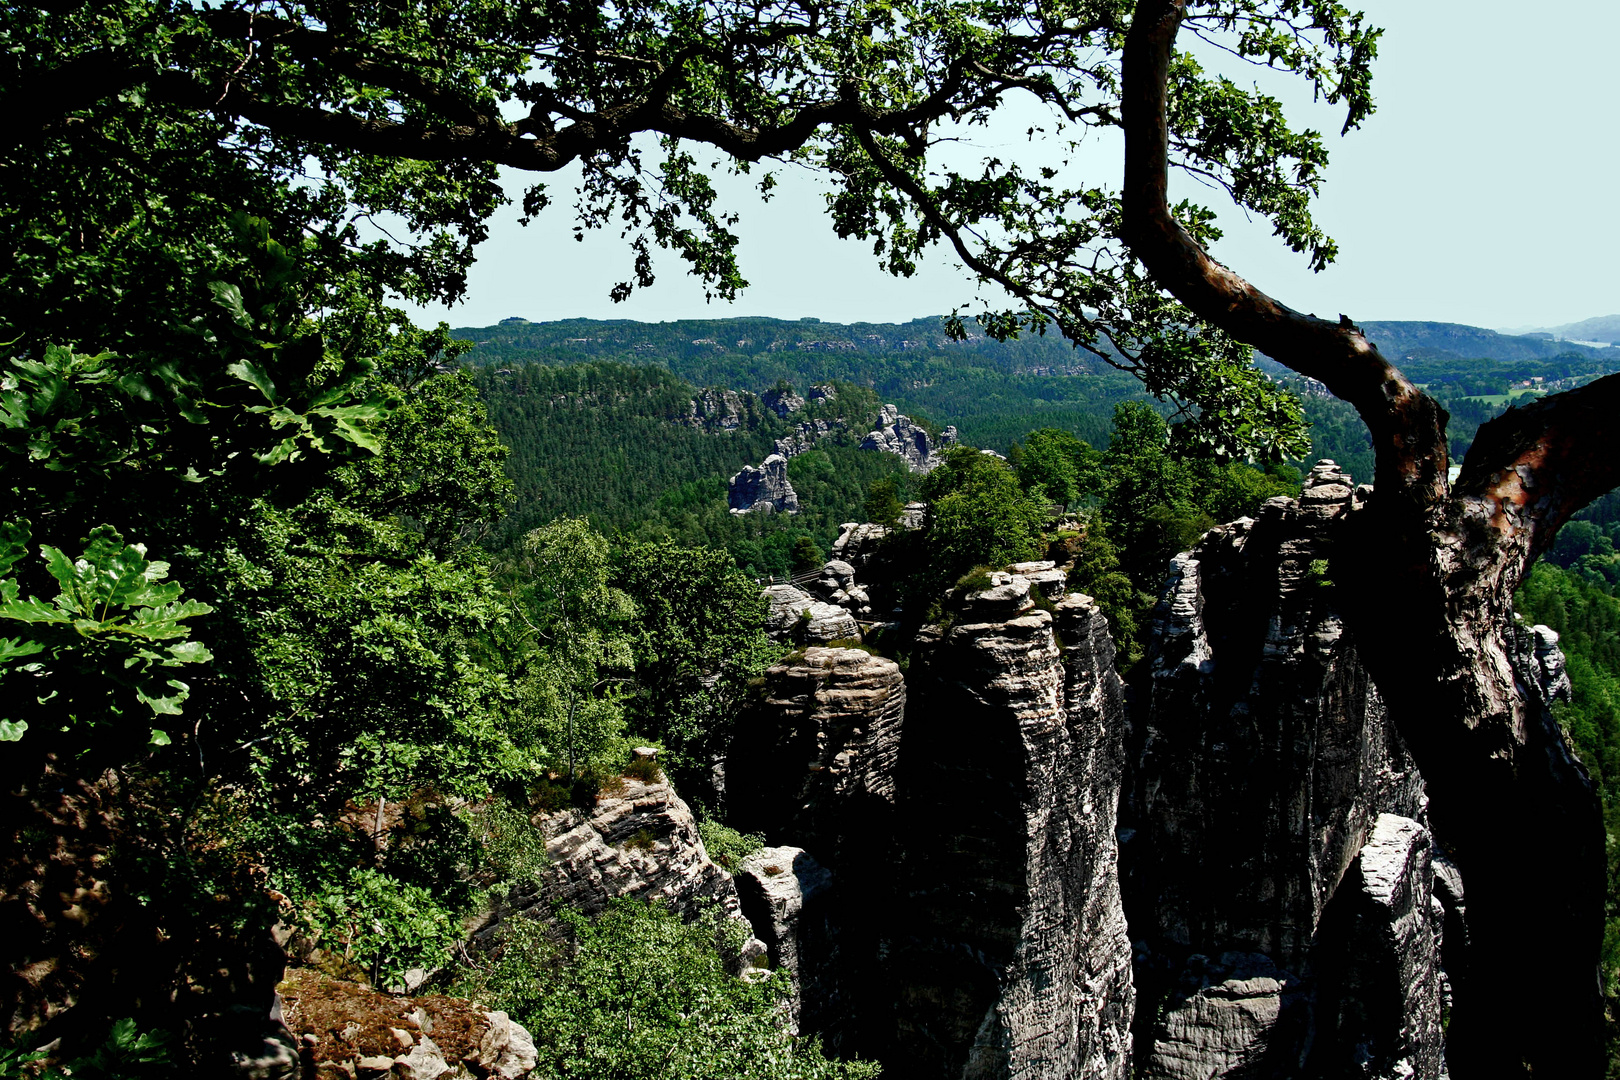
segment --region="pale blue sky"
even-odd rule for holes
[[[1366,0],[1362,9],[1386,30],[1376,71],[1377,114],[1347,138],[1330,137],[1332,161],[1317,216],[1342,247],[1339,262],[1317,276],[1259,226],[1226,209],[1218,257],[1287,304],[1331,318],[1342,312],[1359,320],[1430,319],[1497,328],[1558,325],[1620,311],[1620,219],[1615,192],[1620,170],[1620,62],[1620,5],[1611,0],[1472,0]],[[789,174],[771,202],[762,204],[745,184],[730,184],[727,196],[741,212],[742,267],[752,285],[735,304],[709,303],[673,257],[658,262],[659,282],[617,306],[606,295],[614,282],[630,275],[628,255],[609,234],[571,240],[572,176],[549,177],[557,206],[525,230],[512,207],[498,219],[475,267],[467,301],[453,309],[415,309],[418,317],[481,326],[515,314],[540,321],[578,316],[650,320],[737,315],[893,321],[940,313],[973,300],[974,284],[943,250],[910,281],[879,273],[866,246],[832,237],[815,181]],[[1303,99],[1296,121],[1337,133],[1343,114]],[[1094,177],[1117,187],[1120,165],[1111,147],[1097,147]],[[1021,141],[990,135],[979,152],[1021,153]],[[1254,70],[1229,60],[1221,68],[1240,81],[1253,81]],[[1212,193],[1186,181],[1178,194],[1217,204]],[[1267,82],[1265,87],[1289,101],[1300,98],[1290,85]]]

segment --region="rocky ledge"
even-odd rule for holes
[[[689,807],[667,782],[649,783],[622,777],[617,790],[603,792],[593,808],[563,810],[533,819],[546,838],[547,864],[535,880],[516,885],[474,936],[479,943],[492,942],[501,923],[522,915],[549,922],[556,907],[565,906],[588,915],[600,913],[614,898],[655,899],[688,922],[705,916],[745,923],[732,877],[708,858]],[[729,959],[739,971],[764,954],[766,948],[749,933],[739,956]]]
[[[279,988],[286,1025],[296,1038],[306,1080],[356,1080],[389,1077],[405,1080],[516,1080],[528,1077],[538,1061],[531,1034],[501,1011],[489,1011],[463,999],[441,996],[404,997],[381,994],[360,985],[333,979],[307,969],[290,972]],[[297,1074],[261,1072],[264,1077]]]

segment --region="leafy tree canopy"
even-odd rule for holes
[[[985,314],[998,337],[1056,325],[1081,348],[1141,375],[1150,390],[1196,405],[1197,431],[1217,451],[1276,453],[1299,443],[1298,405],[1250,368],[1248,352],[1157,290],[1122,244],[1121,200],[1102,178],[1074,177],[1064,148],[1122,123],[1120,65],[1133,5],[1122,0],[1073,0],[1053,7],[936,0],[828,5],[550,4],[196,6],[125,0],[117,4],[16,11],[6,21],[7,102],[18,132],[5,161],[21,212],[7,220],[21,276],[49,285],[34,315],[11,320],[34,341],[62,340],[75,279],[111,296],[141,268],[157,305],[140,298],[109,349],[168,332],[163,312],[189,309],[195,282],[228,279],[223,207],[254,206],[278,237],[297,237],[310,269],[308,293],[454,299],[500,194],[497,166],[544,174],[579,163],[578,229],[622,223],[633,262],[615,298],[653,281],[652,247],[670,248],[720,297],[742,288],[733,217],[718,205],[712,174],[793,162],[821,169],[835,184],[829,208],[836,232],[869,241],[886,269],[909,275],[924,249],[943,242],[980,278],[1011,290],[1020,307]],[[1290,128],[1276,100],[1207,71],[1187,52],[1174,57],[1170,148],[1175,163],[1220,185],[1320,268],[1337,252],[1308,211],[1327,157],[1320,134]],[[1379,34],[1334,0],[1214,0],[1190,6],[1188,26],[1249,61],[1303,76],[1356,125],[1372,110],[1368,74]],[[1051,164],[986,158],[974,168],[941,172],[930,164],[933,146],[989,119],[1010,95],[1033,95],[1050,109]],[[1188,204],[1179,215],[1201,240],[1218,236],[1212,213]],[[544,211],[553,195],[538,181],[522,197],[526,215]]]

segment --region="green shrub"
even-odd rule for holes
[[[16,1048],[0,1048],[0,1080],[28,1077],[43,1080],[133,1080],[156,1080],[174,1075],[175,1065],[168,1045],[174,1037],[165,1031],[140,1032],[133,1018],[124,1018],[115,1022],[103,1044],[88,1055],[61,1063],[60,1068],[40,1070],[33,1063],[45,1060],[48,1055],[43,1051],[26,1051]]]
[[[877,1075],[877,1065],[828,1059],[814,1038],[795,1038],[782,1023],[787,980],[777,975],[745,981],[729,973],[725,956],[733,942],[717,942],[716,923],[704,917],[688,925],[660,905],[617,899],[595,920],[564,913],[575,946],[569,962],[531,983],[520,1002],[490,1001],[511,1013],[534,1034],[538,1060],[534,1078],[590,1077],[594,1080],[704,1080],[721,1076],[736,1080],[869,1080]],[[722,920],[722,928],[740,928],[735,920]]]
[[[996,568],[984,564],[973,568],[959,578],[955,584],[955,590],[959,596],[964,596],[990,588],[992,583],[992,576]]]
[[[548,778],[539,782],[529,793],[530,806],[537,811],[549,813],[566,808],[571,802],[570,788],[565,784]]]
[[[642,828],[625,840],[623,846],[628,850],[651,851],[655,845],[658,837],[649,829]]]
[[[712,861],[729,872],[734,872],[747,857],[765,846],[765,837],[758,835],[741,833],[717,821],[706,819],[698,821],[699,835]]]
[[[664,779],[663,771],[654,759],[645,757],[636,757],[625,767],[623,775],[650,784],[662,783]]]
[[[385,986],[399,982],[407,971],[417,967],[431,971],[442,966],[461,934],[460,920],[429,891],[373,869],[353,870],[343,885],[332,884],[314,898],[307,913],[315,929],[320,930],[323,948],[338,962],[368,974],[374,985]]]
[[[497,798],[471,812],[469,818],[473,834],[481,845],[489,877],[495,882],[514,882],[533,879],[547,863],[544,834],[531,823],[529,815],[503,798]],[[556,808],[566,805],[566,791],[556,784],[547,784],[562,800]]]

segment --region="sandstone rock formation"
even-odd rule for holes
[[[835,869],[871,852],[871,842],[892,827],[901,735],[906,708],[906,685],[896,662],[857,649],[811,647],[787,658],[766,672],[764,699],[739,721],[728,769],[728,816],[741,830],[766,834],[768,840],[786,836]]]
[[[766,512],[798,513],[799,508],[798,498],[788,478],[787,459],[779,454],[772,454],[758,467],[746,466],[730,478],[728,496],[731,513]]]
[[[791,458],[814,448],[819,441],[845,429],[845,423],[841,420],[830,421],[821,419],[801,420],[789,435],[774,441],[774,452],[787,458]]]
[[[849,563],[835,557],[824,565],[821,577],[805,584],[807,589],[827,602],[843,608],[858,619],[870,619],[873,614],[871,594],[855,578],[855,568]]]
[[[413,998],[383,994],[309,970],[291,971],[281,987],[287,1025],[299,1037],[305,1080],[353,1080],[357,1077],[389,1077],[402,1080],[519,1080],[530,1075],[538,1060],[531,1034],[501,1011],[490,1011],[462,999],[434,995]]]
[[[844,563],[857,571],[871,559],[880,543],[892,533],[888,527],[871,523],[847,522],[840,525],[841,533],[832,546],[832,559]]]
[[[778,417],[785,419],[791,414],[805,407],[807,400],[793,391],[790,386],[779,390],[775,388],[766,391],[761,397],[763,404],[776,413]]]
[[[759,401],[754,395],[721,388],[705,388],[691,402],[689,412],[677,421],[684,425],[712,432],[740,430],[759,414]]]
[[[831,935],[825,901],[832,885],[832,875],[803,849],[785,846],[765,848],[748,857],[737,870],[736,881],[743,912],[754,928],[755,935],[766,945],[771,968],[787,975],[792,993],[789,1003],[790,1020],[796,1034],[807,989],[813,1010],[825,1007],[831,991],[816,978],[830,969]],[[807,988],[803,977],[812,976]]]
[[[903,748],[908,786],[904,793],[902,831],[908,838],[903,874],[910,901],[909,917],[890,945],[891,962],[909,972],[895,1005],[900,1042],[916,1065],[914,1076],[1123,1078],[1129,1074],[1129,1029],[1133,1005],[1130,947],[1116,878],[1116,811],[1123,769],[1124,708],[1105,619],[1087,596],[1066,595],[1046,610],[1033,605],[1029,577],[995,573],[990,588],[965,599],[954,624],[924,629],[909,679],[913,714],[930,722],[909,724]]]
[[[589,915],[600,913],[613,898],[656,899],[688,922],[703,917],[742,920],[733,878],[709,859],[690,809],[667,782],[651,783],[624,777],[619,791],[604,791],[592,809],[566,809],[535,820],[546,839],[547,864],[536,879],[516,885],[474,936],[480,944],[493,941],[502,923],[522,915],[548,921],[559,904]],[[736,962],[740,969],[764,952],[764,946],[750,936]]]
[[[1258,516],[1213,531],[1174,562],[1149,649],[1150,677],[1138,732],[1125,854],[1128,912],[1144,963],[1142,992],[1160,1020],[1139,1033],[1140,1068],[1151,1077],[1326,1075],[1304,1069],[1308,1050],[1351,1037],[1338,1027],[1357,1010],[1422,1012],[1439,1001],[1437,927],[1427,897],[1428,853],[1422,785],[1336,615],[1330,564],[1335,525],[1354,503],[1349,478],[1325,461],[1313,469],[1300,500],[1273,499]],[[1398,966],[1424,1002],[1407,1002],[1393,983],[1354,983],[1355,1005],[1335,1014],[1332,996],[1353,983],[1330,984],[1348,925],[1324,913],[1364,890],[1351,869],[1383,817],[1407,819],[1422,836],[1421,885],[1424,896],[1401,917],[1422,925],[1361,943],[1384,951],[1364,962]],[[1439,1057],[1391,1052],[1414,1077],[1436,1076]]]
[[[804,1030],[819,1033],[837,1050],[879,1057],[893,1077],[1124,1077],[1128,1073],[1132,1001],[1130,951],[1115,874],[1115,819],[1123,759],[1124,705],[1104,619],[1089,599],[1048,586],[1055,604],[1024,575],[1000,573],[988,590],[963,600],[952,624],[925,629],[905,680],[895,663],[854,650],[810,649],[769,671],[762,700],[739,721],[728,772],[729,817],[736,826],[803,849],[832,872],[814,919],[800,918],[798,962]]]
[[[785,644],[816,645],[838,640],[851,640],[860,638],[860,629],[853,615],[843,607],[815,599],[812,595],[790,584],[769,586],[765,591],[770,604],[766,621],[766,631],[773,641]]]
[[[899,413],[893,404],[885,404],[881,410],[877,428],[867,435],[860,445],[862,449],[893,453],[905,459],[914,472],[928,472],[938,464],[938,452],[957,443],[956,427],[948,427],[942,431],[938,443],[931,446],[928,434],[908,417]]]

